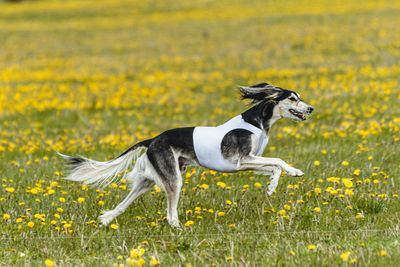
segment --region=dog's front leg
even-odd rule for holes
[[[237,166],[238,170],[253,170],[260,173],[271,176],[270,177],[270,181],[267,192],[268,195],[271,196],[275,190],[278,185],[282,170],[279,166],[267,166],[258,164],[251,161],[238,161],[238,162]]]
[[[277,166],[279,167],[288,174],[288,175],[298,177],[298,176],[302,176],[305,174],[300,170],[290,166],[286,162],[279,158],[268,158],[255,156],[251,156],[245,161],[251,162],[254,166],[254,164],[264,166]]]
[[[256,173],[258,172],[258,173],[271,176],[270,177],[270,181],[267,192],[268,195],[271,196],[277,188],[282,171],[280,167],[262,167],[261,170],[257,170]]]
[[[262,172],[270,175],[271,180],[267,192],[270,196],[275,190],[278,184],[282,171],[283,170],[292,176],[303,176],[304,174],[303,172],[297,169],[290,166],[282,160],[277,158],[268,158],[252,156],[248,156],[237,161],[237,171],[244,170],[252,170]]]

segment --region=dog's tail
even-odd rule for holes
[[[80,158],[72,157],[64,155],[58,152],[57,153],[68,161],[72,168],[71,173],[64,179],[75,181],[84,182],[84,184],[93,184],[99,186],[105,187],[117,179],[122,179],[126,175],[124,171],[128,169],[132,166],[132,162],[136,160],[141,154],[141,152],[148,148],[153,139],[149,139],[138,143],[133,146],[116,158],[112,160],[104,162],[95,161],[84,157]]]

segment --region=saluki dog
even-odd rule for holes
[[[267,158],[261,156],[268,142],[268,133],[272,125],[283,117],[303,121],[313,112],[313,107],[305,103],[295,91],[283,89],[266,83],[262,83],[248,87],[239,87],[242,99],[250,99],[252,104],[251,108],[221,125],[214,127],[187,127],[168,130],[153,138],[139,142],[116,158],[106,162],[100,162],[84,158],[69,157],[61,154],[72,166],[72,171],[65,179],[103,186],[107,186],[117,179],[125,178],[131,181],[131,191],[123,201],[113,210],[106,211],[99,217],[102,224],[106,225],[119,215],[123,213],[132,202],[155,185],[159,186],[165,191],[167,198],[167,220],[172,227],[180,227],[177,211],[178,200],[182,185],[181,171],[185,170],[186,166],[198,165],[212,170],[224,172],[235,172],[249,170],[257,171],[270,176],[270,182],[267,193],[271,195],[276,189],[282,171],[291,176],[304,176],[302,171],[290,166],[280,158]],[[132,171],[125,172],[133,167]]]

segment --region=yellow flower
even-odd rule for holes
[[[284,205],[284,207],[286,210],[290,210],[291,208],[291,206],[289,205]]]
[[[54,266],[54,262],[52,260],[48,259],[45,260],[45,265],[48,267],[53,267]]]
[[[320,164],[320,161],[316,160],[315,162],[314,160],[314,165],[317,166],[321,165]]]
[[[345,191],[346,195],[353,195],[353,189],[346,189]]]
[[[229,205],[233,204],[232,203],[230,200],[226,200],[226,204]]]
[[[132,249],[130,252],[130,257],[133,258],[138,258],[142,256],[144,254],[145,250],[139,245],[136,249]]]
[[[98,204],[99,206],[104,205],[104,202],[100,200],[99,202],[98,200]]]
[[[138,259],[136,263],[140,266],[143,266],[144,265],[146,261],[142,258]]]
[[[286,211],[282,209],[283,210],[278,211],[277,213],[283,216],[286,214]]]
[[[35,223],[31,221],[27,223],[27,226],[31,228],[34,227]]]
[[[221,186],[219,187],[224,188],[226,187],[226,184],[222,182],[217,182],[217,186]]]
[[[216,214],[220,217],[221,217],[225,215],[225,214],[226,213],[221,211]]]
[[[119,229],[117,228],[119,227],[115,224],[111,224],[110,227],[111,228],[115,230]]]
[[[349,162],[345,161],[343,161],[342,164],[344,166],[348,166],[349,164]]]
[[[34,188],[29,191],[33,194],[37,194],[38,192],[39,191],[35,188]]]
[[[344,185],[348,188],[349,188],[353,186],[353,182],[349,179],[347,178],[343,178],[342,181]]]
[[[190,220],[186,222],[185,225],[185,226],[189,226],[194,224],[194,222]]]
[[[314,192],[317,194],[319,194],[323,191],[321,189],[317,187],[317,188],[314,189]]]
[[[311,244],[306,247],[310,250],[315,250],[316,246],[315,246]]]
[[[61,197],[60,196],[59,201],[63,203],[66,202],[65,198]]]
[[[386,251],[382,250],[377,254],[381,256],[386,256],[388,253]]]
[[[316,207],[311,211],[319,212],[322,210],[318,207]]]
[[[156,260],[154,256],[150,256],[151,260],[150,264],[153,265],[155,265],[156,266],[161,264],[161,262]]]
[[[261,184],[257,182],[254,184],[255,187],[260,188],[261,186]]]
[[[350,251],[345,251],[347,252],[342,253],[340,256],[343,261],[347,261],[348,260],[351,253]]]
[[[81,203],[85,202],[85,198],[81,197],[79,197],[78,200],[79,203]]]
[[[71,228],[71,224],[66,223],[66,225],[65,223],[63,227],[66,229]]]
[[[10,215],[8,214],[3,214],[3,220],[8,221],[6,220],[10,219]]]
[[[294,256],[296,253],[294,251],[290,251],[289,253]]]
[[[6,192],[12,193],[16,190],[12,187],[7,187],[5,188]]]
[[[202,184],[200,187],[204,189],[208,189],[210,187],[206,184]]]

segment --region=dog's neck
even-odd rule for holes
[[[280,119],[282,119],[281,113],[277,102],[268,101],[264,101],[249,109],[241,114],[244,121],[254,126],[259,128],[265,132],[265,134],[268,134],[269,130],[274,123]]]

